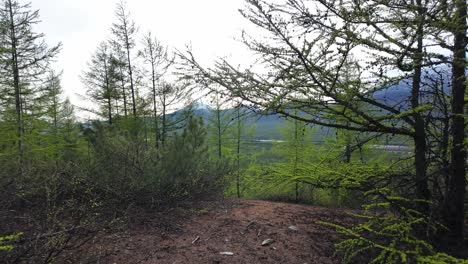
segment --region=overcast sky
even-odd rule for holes
[[[242,57],[243,47],[236,39],[240,37],[241,29],[245,28],[250,24],[239,14],[238,9],[244,7],[244,0],[127,0],[128,9],[139,28],[139,35],[150,30],[164,44],[183,51],[186,44],[191,44],[193,51],[202,61],[207,63],[221,56],[230,56],[236,62]],[[81,103],[75,93],[84,94],[85,90],[79,79],[79,75],[86,67],[86,63],[100,42],[109,38],[111,25],[114,20],[114,13],[117,0],[32,0],[33,7],[40,10],[42,23],[37,27],[38,31],[46,34],[46,41],[51,45],[62,42],[63,48],[55,63],[56,69],[64,71],[62,82],[66,95],[70,97],[75,105]]]

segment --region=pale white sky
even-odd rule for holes
[[[252,26],[239,14],[238,9],[244,8],[244,0],[127,0],[128,8],[133,19],[139,27],[139,36],[150,30],[164,44],[185,51],[185,45],[191,44],[193,50],[203,63],[209,63],[218,57],[227,56],[234,62],[240,62],[246,55],[244,46],[236,40],[240,38],[241,30]],[[55,64],[55,69],[64,71],[62,82],[66,95],[70,97],[74,104],[82,104],[76,94],[84,94],[85,90],[78,77],[86,67],[87,62],[99,43],[110,37],[110,27],[114,19],[114,13],[117,0],[32,0],[32,7],[40,10],[42,23],[37,26],[37,31],[46,34],[46,41],[51,45],[62,42],[63,48]],[[23,3],[27,0],[19,0]]]

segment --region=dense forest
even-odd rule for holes
[[[169,224],[168,216],[179,209],[202,215],[205,209],[196,209],[199,204],[240,201],[244,199],[274,201],[300,204],[316,207],[346,209],[352,224],[339,218],[313,222],[339,237],[334,246],[333,263],[466,263],[468,258],[466,150],[467,50],[467,2],[463,0],[246,0],[240,14],[262,33],[243,32],[241,40],[256,63],[246,66],[238,66],[222,58],[207,65],[201,63],[195,49],[177,50],[160,42],[156,32],[141,32],[125,1],[116,3],[113,22],[109,27],[109,38],[103,38],[88,60],[87,67],[77,74],[86,92],[81,95],[86,104],[76,104],[66,97],[61,82],[62,72],[56,70],[55,61],[62,48],[61,43],[49,44],[44,34],[36,31],[41,16],[29,3],[18,0],[0,0],[0,263],[108,263],[82,251],[90,252],[100,234],[131,230],[144,217],[160,219],[161,225]],[[266,239],[261,246],[270,246],[274,240]],[[220,252],[227,257],[235,253]],[[198,236],[191,244],[202,240]]]

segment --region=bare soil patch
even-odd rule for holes
[[[338,259],[333,256],[333,245],[341,236],[315,222],[320,221],[337,221],[346,225],[353,224],[355,220],[347,215],[347,210],[292,204],[253,200],[235,200],[221,202],[209,202],[200,204],[194,209],[174,209],[161,213],[141,215],[126,231],[102,233],[87,247],[73,254],[81,263],[91,262],[110,263],[274,263],[338,263]],[[262,246],[262,242],[268,239],[274,240],[271,244]]]

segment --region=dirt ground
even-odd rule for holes
[[[80,263],[167,263],[171,264],[182,263],[307,263],[337,263],[338,259],[333,257],[333,243],[338,241],[339,235],[316,223],[318,221],[334,221],[338,220],[343,224],[352,224],[354,220],[343,210],[293,204],[251,200],[228,200],[223,202],[213,203],[205,203],[195,209],[174,209],[161,214],[149,215],[142,217],[133,224],[130,230],[99,235],[93,240],[91,248],[85,249],[86,253],[80,256]],[[274,240],[272,244],[262,246],[262,242],[268,239]],[[220,252],[229,252],[233,255],[224,255]]]

